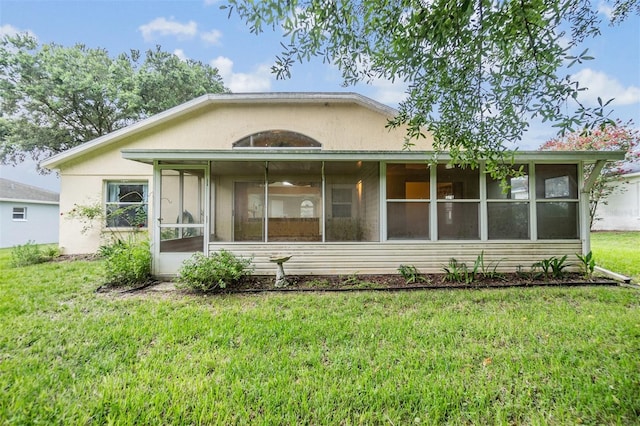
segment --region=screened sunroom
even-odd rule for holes
[[[376,152],[322,151],[321,144],[306,136],[277,130],[277,138],[270,132],[262,132],[237,142],[230,151],[206,151],[124,150],[125,158],[154,164],[155,215],[158,226],[153,236],[158,274],[172,274],[189,254],[197,251],[210,252],[223,248],[241,255],[253,257],[258,273],[274,273],[269,257],[282,254],[294,255],[287,267],[298,273],[393,273],[401,263],[410,263],[426,271],[438,270],[452,257],[473,259],[482,251],[489,257],[502,259],[503,267],[529,266],[533,259],[583,251],[583,234],[589,232],[580,188],[585,188],[582,171],[585,162],[604,162],[604,153],[566,153],[532,152],[519,154],[513,167],[523,173],[511,180],[506,191],[500,182],[485,174],[482,165],[475,169],[451,166],[446,159],[434,164],[427,161],[434,154],[425,152]]]
[[[146,231],[150,237],[155,275],[172,276],[194,252],[212,253],[222,249],[253,259],[256,274],[275,274],[272,257],[292,256],[285,266],[289,274],[395,274],[401,264],[413,265],[423,272],[440,272],[450,258],[472,263],[481,252],[487,261],[499,261],[500,269],[510,272],[545,258],[589,252],[589,208],[588,191],[606,161],[623,159],[622,152],[514,152],[514,167],[524,172],[508,182],[508,191],[484,172],[481,158],[477,169],[452,167],[448,153],[433,153],[433,136],[426,131],[410,152],[405,149],[407,128],[387,126],[399,112],[357,93],[296,93],[209,94],[63,152],[43,162],[43,167],[58,170],[61,178],[60,212],[70,212],[78,205],[101,202],[105,210],[126,208],[135,212],[135,227],[122,223],[104,223],[85,232],[78,222],[63,215],[60,222],[60,246],[64,253],[89,253],[98,250],[104,234]],[[591,175],[584,177],[585,164],[594,164]]]

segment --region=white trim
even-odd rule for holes
[[[4,198],[0,198],[0,202],[14,203],[29,204],[36,204],[55,205],[59,205],[59,201],[43,201],[26,199]]]
[[[27,222],[28,218],[27,213],[28,213],[27,206],[12,206],[12,221],[17,222]],[[16,213],[16,209],[22,209],[22,213],[17,213],[19,214],[23,217],[17,218],[13,217]]]
[[[186,161],[280,161],[319,161],[323,160],[344,161],[377,161],[400,162],[421,162],[438,157],[438,162],[448,162],[451,158],[448,153],[438,153],[434,151],[351,151],[347,150],[331,151],[304,148],[288,149],[266,149],[255,148],[239,150],[186,150],[164,149],[125,149],[121,150],[122,158],[151,164],[156,160],[171,163]],[[538,164],[574,163],[581,161],[594,162],[601,160],[617,160],[625,158],[623,151],[516,151],[514,155],[514,162],[519,163],[534,161]]]

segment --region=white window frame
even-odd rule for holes
[[[145,180],[108,180],[104,182],[104,199],[103,208],[105,216],[106,217],[109,205],[121,205],[126,204],[131,206],[136,205],[146,206],[146,218],[144,226],[140,227],[142,229],[148,229],[149,225],[149,201],[148,197],[149,189],[149,182]],[[143,185],[143,201],[134,203],[132,202],[110,201],[109,188],[111,184],[126,185]],[[109,226],[108,220],[105,219],[104,228],[108,230],[127,229],[136,229],[132,226]]]
[[[18,207],[20,206],[16,206],[12,208],[12,220],[15,221],[23,222],[27,221],[27,208],[26,206]],[[21,210],[21,212],[18,211]]]

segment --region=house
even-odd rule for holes
[[[40,244],[45,243],[58,243],[59,213],[59,195],[53,192],[0,177],[0,249],[24,244],[30,241]]]
[[[507,193],[481,169],[450,167],[447,153],[439,154],[439,164],[431,166],[427,160],[433,157],[431,138],[421,139],[412,152],[403,148],[407,129],[385,127],[396,110],[354,93],[266,93],[206,95],[47,159],[42,166],[58,170],[61,178],[61,203],[60,244],[65,253],[95,252],[103,231],[127,232],[141,228],[148,230],[153,253],[153,272],[159,276],[175,274],[183,261],[197,251],[208,253],[223,249],[252,258],[256,274],[275,274],[275,266],[268,260],[275,255],[293,255],[286,265],[289,274],[397,273],[399,264],[410,264],[425,272],[438,272],[452,257],[471,264],[482,251],[486,259],[500,261],[500,269],[512,271],[548,257],[589,251],[588,199],[583,195],[594,179],[583,180],[583,164],[595,162],[598,174],[607,159],[622,159],[623,153],[601,152],[516,152],[516,167],[524,166],[525,176],[512,179]],[[100,203],[105,211],[129,211],[125,218],[109,220],[83,234],[80,222],[64,216],[77,205]],[[133,216],[143,219],[132,226]]]
[[[614,192],[607,197],[607,203],[599,203],[596,210],[596,220],[594,220],[592,228],[595,231],[640,231],[640,170],[622,175],[622,181],[614,184],[621,186],[620,190]]]

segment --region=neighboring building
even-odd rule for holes
[[[472,263],[483,250],[486,261],[500,261],[501,270],[514,271],[519,264],[527,268],[540,259],[589,251],[588,199],[583,194],[593,179],[583,180],[583,164],[595,162],[597,173],[608,159],[623,159],[623,152],[515,152],[517,166],[524,165],[525,176],[511,180],[511,192],[503,193],[499,183],[480,171],[449,166],[447,153],[439,153],[439,164],[430,167],[427,160],[433,157],[431,136],[419,140],[413,150],[404,149],[406,129],[385,127],[397,111],[360,95],[349,93],[209,94],[52,157],[41,165],[59,171],[61,179],[61,222],[60,245],[66,253],[92,252],[98,248],[102,231],[126,232],[140,228],[130,226],[133,216],[143,220],[138,225],[149,231],[156,275],[174,275],[184,259],[196,251],[213,252],[222,249],[253,258],[257,274],[274,274],[275,266],[268,261],[273,255],[293,254],[285,267],[290,274],[396,273],[400,264],[411,264],[424,272],[440,272],[450,258]],[[106,211],[130,212],[83,233],[81,223],[63,218],[77,205],[90,205],[99,202]]]
[[[601,203],[598,204],[595,217],[592,228],[595,231],[640,231],[640,171],[622,175],[622,182],[617,182],[614,184],[622,187],[607,197],[607,204]]]
[[[30,241],[37,243],[58,243],[59,221],[59,197],[57,193],[6,179],[0,177],[0,248],[10,247],[24,244]]]

